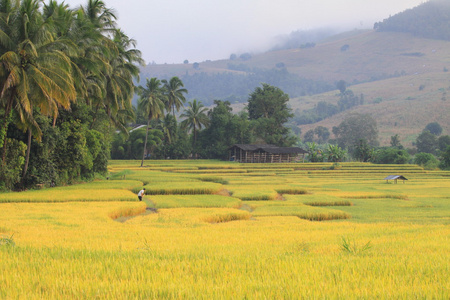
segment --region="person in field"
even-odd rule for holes
[[[138,195],[139,201],[142,201],[142,198],[145,194],[145,190],[146,190],[144,187],[143,189],[139,191]]]

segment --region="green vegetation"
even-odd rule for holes
[[[124,131],[132,113],[131,99],[134,93],[133,81],[139,74],[138,64],[143,64],[139,51],[133,48],[136,42],[125,35],[115,24],[116,17],[102,1],[88,1],[86,6],[73,10],[66,5],[51,1],[43,5],[42,1],[32,0],[13,1],[5,0],[0,3],[1,8],[0,21],[0,66],[1,87],[0,106],[0,141],[1,153],[0,176],[1,188],[12,189],[22,189],[39,185],[64,184],[94,178],[97,174],[106,175],[110,141],[115,127]],[[22,152],[25,143],[27,152]]]

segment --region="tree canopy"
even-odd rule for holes
[[[362,114],[354,113],[348,115],[345,120],[341,122],[338,126],[333,127],[332,131],[336,138],[337,143],[340,147],[349,149],[349,152],[352,153],[360,140],[365,140],[370,147],[378,146],[378,132],[376,120],[372,116],[368,114]]]
[[[258,137],[267,143],[282,146],[291,146],[296,140],[289,134],[289,129],[283,125],[293,116],[291,110],[288,106],[289,96],[280,89],[268,84],[262,84],[262,87],[258,87],[250,94],[247,107],[249,119],[254,121]]]

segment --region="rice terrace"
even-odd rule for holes
[[[209,160],[145,161],[143,168],[138,161],[113,161],[109,163],[110,178],[83,184],[22,192],[0,193],[0,299],[232,299],[450,299],[450,193],[450,171],[426,171],[415,165],[378,165],[367,163],[315,163],[247,164]],[[386,182],[383,178],[393,174],[405,176],[409,181]],[[136,195],[143,186],[148,191],[140,203]]]

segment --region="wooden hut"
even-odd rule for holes
[[[308,152],[298,147],[278,147],[274,145],[268,144],[253,145],[245,144],[235,144],[229,148],[229,159],[235,161],[243,163],[283,163],[295,161],[304,160],[304,156]]]
[[[395,185],[397,182],[397,180],[403,180],[403,182],[404,184],[405,180],[409,180],[404,177],[405,176],[399,175],[390,175],[383,179],[386,180],[386,184],[387,182],[388,184],[389,180],[394,180]]]

